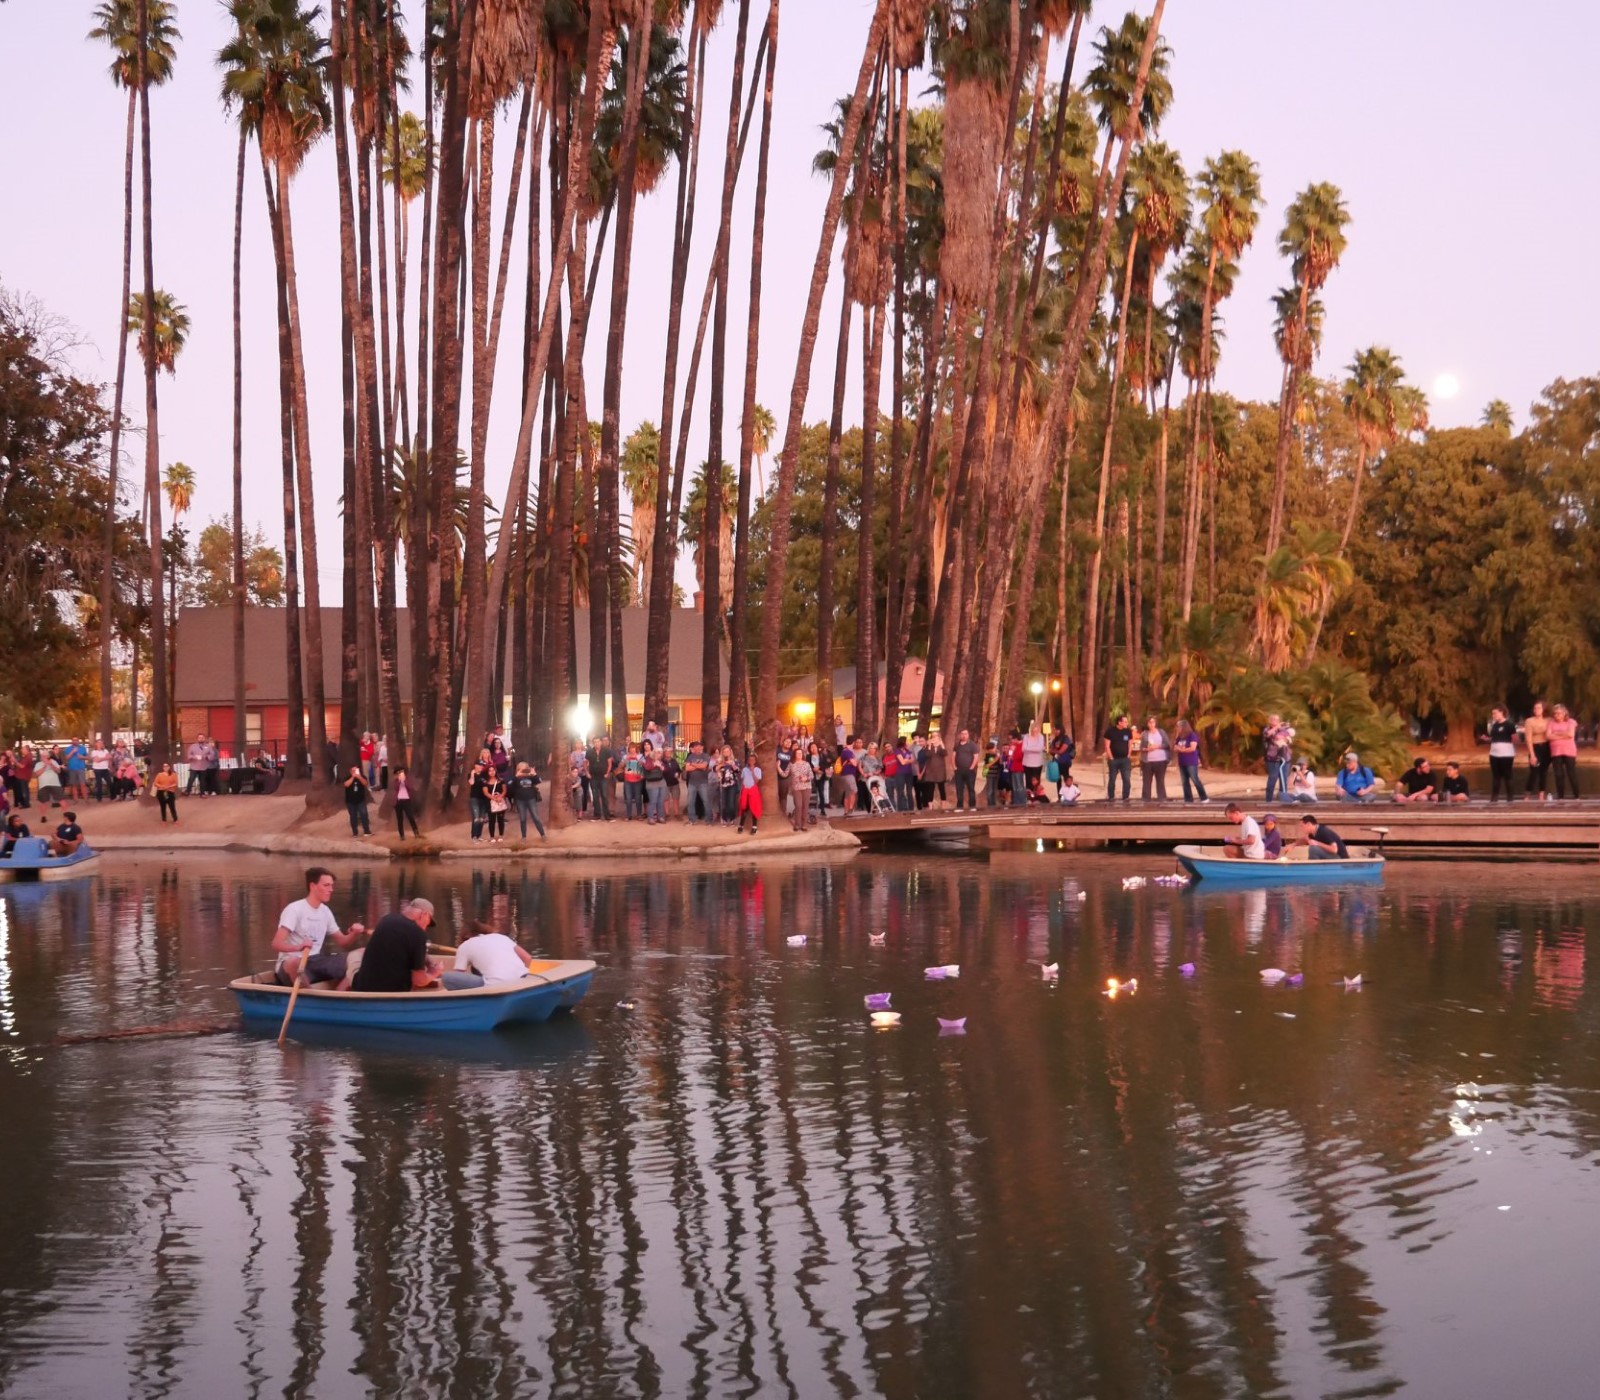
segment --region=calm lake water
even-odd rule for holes
[[[450,864],[403,872],[340,867],[339,917],[373,916],[414,890],[435,899],[446,935],[479,910],[544,954],[594,956],[601,967],[578,1015],[540,1029],[472,1040],[328,1039],[288,1047],[236,1032],[197,1040],[57,1046],[54,1036],[226,1015],[226,980],[263,962],[278,909],[297,889],[298,864],[279,859],[111,860],[93,881],[0,891],[0,1180],[0,1393],[8,1397],[425,1396],[1331,1396],[1572,1397],[1594,1394],[1600,1344],[1592,1309],[1600,1248],[1600,1064],[1586,960],[1600,871],[1576,866],[1399,864],[1381,889],[1212,893],[1121,886],[1124,875],[1169,870],[1164,858],[926,855],[735,870],[678,867],[487,876]],[[903,1025],[870,1030],[862,998],[889,991]],[[1261,986],[1263,966],[1305,971],[1303,988]],[[959,981],[924,981],[925,965],[960,963]],[[1107,978],[1138,977],[1136,995],[1104,996]],[[967,1033],[941,1036],[936,1017],[963,1017]]]

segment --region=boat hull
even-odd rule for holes
[[[1276,860],[1250,860],[1225,856],[1223,848],[1180,845],[1175,849],[1175,856],[1184,870],[1197,880],[1203,880],[1209,885],[1318,885],[1381,882],[1385,860],[1372,852],[1351,848],[1361,852],[1344,859],[1311,861],[1307,859],[1282,857]]]
[[[70,856],[58,857],[48,855],[48,841],[41,837],[26,837],[17,842],[10,856],[0,859],[0,882],[52,881],[77,878],[92,874],[100,854],[86,844]]]
[[[317,987],[303,989],[295,1004],[292,1024],[397,1030],[424,1033],[487,1032],[504,1025],[538,1023],[577,1005],[589,988],[595,964],[587,959],[535,964],[539,971],[515,983],[458,991],[419,991],[399,993],[340,992]],[[280,1023],[289,1004],[290,989],[248,977],[230,983],[246,1022]]]

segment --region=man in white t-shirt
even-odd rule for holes
[[[91,751],[90,758],[94,784],[94,798],[98,802],[111,795],[112,770],[111,765],[111,752],[102,739]]]
[[[364,924],[353,922],[348,931],[342,933],[328,903],[334,892],[335,877],[323,867],[312,867],[306,871],[307,897],[287,905],[280,916],[272,947],[277,956],[275,970],[280,984],[291,985],[303,969],[311,982],[330,980],[343,984],[348,970],[345,950],[365,933]],[[339,952],[324,951],[330,939]]]
[[[1265,849],[1259,823],[1235,804],[1230,803],[1225,810],[1229,821],[1240,828],[1240,834],[1236,837],[1224,837],[1223,842],[1227,856],[1262,861],[1265,857]]]
[[[491,986],[520,981],[527,973],[531,956],[511,939],[502,933],[490,931],[480,924],[475,926],[474,934],[457,946],[454,970],[443,973],[443,984],[446,990],[463,990],[487,985]]]

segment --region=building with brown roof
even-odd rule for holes
[[[206,732],[225,748],[234,749],[233,676],[233,616],[231,608],[182,608],[176,631],[176,676],[174,697],[183,738]],[[288,723],[286,608],[252,606],[245,615],[246,747],[281,750],[286,742]],[[673,609],[667,690],[669,723],[697,735],[702,721],[701,690],[704,615],[697,610]],[[642,607],[622,609],[623,643],[629,686],[630,732],[641,731],[648,612]],[[340,608],[321,609],[327,728],[330,737],[339,733],[338,685],[342,666]],[[575,609],[577,665],[575,675],[578,704],[588,705],[589,609]],[[408,725],[413,691],[408,612],[398,609],[400,690]],[[362,729],[381,729],[381,718],[375,714],[361,719]],[[721,685],[726,691],[727,665],[723,658]],[[510,696],[506,695],[502,711],[509,714]],[[593,709],[606,714],[604,701]]]

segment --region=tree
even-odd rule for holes
[[[154,298],[154,328],[155,360],[159,369],[174,375],[176,359],[186,344],[190,323],[186,308],[175,300],[170,293],[157,289]],[[129,300],[127,315],[127,334],[138,336],[138,348],[141,356],[147,355],[143,293],[136,293]]]
[[[207,523],[200,533],[194,553],[193,594],[197,605],[212,608],[231,607],[235,600],[233,557],[235,530],[227,517]],[[245,602],[250,607],[282,606],[284,593],[284,572],[282,554],[269,544],[261,530],[247,528],[241,532],[245,545]]]
[[[296,777],[309,772],[314,793],[324,793],[328,782],[321,628],[321,606],[307,387],[300,329],[291,208],[291,183],[313,145],[328,128],[330,118],[322,74],[326,42],[313,26],[319,12],[293,0],[229,0],[235,33],[218,55],[225,108],[237,112],[243,130],[257,141],[266,192],[277,279],[280,415],[284,476],[285,571],[288,585],[289,765]],[[304,677],[308,697],[301,694],[302,659],[297,575],[304,554],[305,619]],[[302,732],[301,714],[309,714],[309,733]]]
[[[645,420],[624,441],[620,456],[621,481],[628,494],[631,507],[630,534],[635,566],[632,602],[641,606],[646,603],[653,553],[656,515],[659,505],[657,496],[658,478],[656,466],[660,450],[660,434],[654,423]]]
[[[1279,407],[1279,430],[1274,462],[1274,483],[1265,554],[1270,558],[1278,548],[1285,527],[1284,510],[1290,448],[1301,378],[1311,367],[1320,338],[1320,307],[1316,307],[1318,328],[1312,331],[1313,299],[1344,254],[1349,213],[1340,190],[1328,182],[1310,184],[1289,205],[1278,241],[1279,252],[1290,259],[1294,277],[1292,304],[1280,301],[1278,346],[1286,369]]]
[[[141,58],[145,83],[158,86],[170,79],[179,37],[169,0],[145,0],[142,45],[138,0],[104,0],[94,11],[96,24],[87,37],[109,44],[114,54],[109,70],[113,83],[128,92],[125,145],[124,180],[123,272],[119,314],[125,319],[131,296],[135,131],[136,104],[141,86]],[[99,598],[102,618],[111,614],[122,421],[126,370],[126,331],[119,335],[108,452],[109,506],[103,526],[103,567]],[[102,627],[100,645],[100,734],[107,743],[112,729],[112,687],[111,628]]]
[[[1482,426],[1489,428],[1507,438],[1512,435],[1514,428],[1512,408],[1505,400],[1496,398],[1486,405],[1480,420]]]

